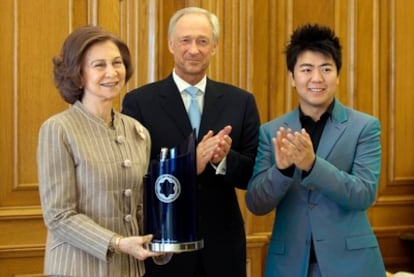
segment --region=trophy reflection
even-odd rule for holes
[[[153,257],[154,262],[161,265],[167,263],[171,260],[173,253],[178,253],[202,249],[204,245],[203,239],[200,239],[198,232],[198,201],[196,177],[196,143],[194,133],[191,133],[187,139],[179,145],[170,149],[166,148],[161,148],[159,159],[151,161],[149,172],[144,178],[144,197],[143,201],[144,215],[144,226],[146,234],[153,234],[153,240],[148,245],[148,249],[155,252],[162,252],[166,254],[157,257]]]

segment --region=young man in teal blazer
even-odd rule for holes
[[[265,276],[279,277],[320,276],[348,277],[385,276],[386,273],[377,240],[370,225],[366,211],[375,202],[379,179],[381,160],[380,123],[378,119],[346,107],[335,98],[339,80],[338,76],[341,66],[341,48],[339,40],[329,28],[318,25],[305,25],[295,30],[286,49],[286,57],[291,83],[296,90],[299,100],[299,106],[292,111],[261,126],[259,133],[259,145],[252,179],[249,183],[246,198],[248,209],[259,216],[277,210],[269,247],[265,270]]]

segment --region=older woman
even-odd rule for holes
[[[60,56],[53,58],[55,84],[64,100],[71,105],[67,110],[49,118],[40,128],[37,158],[39,178],[39,188],[44,218],[48,231],[44,271],[46,275],[73,276],[142,276],[144,272],[143,260],[148,257],[160,255],[147,250],[144,245],[151,241],[152,235],[140,236],[142,229],[142,182],[148,166],[150,149],[150,137],[148,131],[138,121],[116,111],[113,106],[113,100],[118,98],[121,90],[132,75],[132,69],[129,49],[124,42],[109,32],[95,26],[84,26],[71,33],[64,42]]]

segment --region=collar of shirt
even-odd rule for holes
[[[181,93],[185,91],[184,90],[192,85],[188,83],[177,75],[174,70],[172,74],[173,79],[176,84],[178,88]],[[201,81],[193,86],[196,87],[203,93],[205,92],[206,84],[207,77],[205,76],[200,80]]]
[[[335,98],[328,107],[326,111],[325,111],[323,115],[322,113],[321,120],[322,118],[323,117],[329,117],[333,114],[332,113],[334,106],[335,102]],[[300,106],[299,105],[299,109],[300,119],[303,120],[305,118],[310,118],[310,117],[304,114]]]
[[[179,90],[186,109],[188,109],[190,102],[191,98],[184,90],[192,85],[188,83],[181,78],[176,74],[174,69],[172,75],[173,79],[177,86]],[[207,78],[206,75],[200,80],[201,81],[193,86],[199,88],[199,92],[197,95],[199,105],[202,112],[202,109],[204,101],[204,97],[206,85]]]

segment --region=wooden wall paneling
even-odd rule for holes
[[[186,2],[185,6],[191,6],[200,7],[212,12],[216,14],[218,18],[220,27],[219,41],[219,45],[217,49],[214,57],[212,57],[207,73],[210,78],[217,80],[224,81],[224,77],[226,72],[231,65],[225,63],[232,59],[225,60],[226,53],[231,52],[228,50],[226,50],[227,46],[225,42],[226,40],[231,41],[231,37],[233,37],[233,33],[231,21],[229,14],[234,15],[231,10],[233,5],[233,0],[228,1],[212,0],[202,1],[204,0],[190,0]],[[182,7],[177,7],[178,9]],[[229,38],[225,37],[229,36]]]
[[[13,179],[13,165],[14,161],[13,154],[14,154],[12,145],[14,137],[13,130],[13,125],[14,97],[13,99],[14,75],[13,67],[14,61],[13,51],[14,43],[14,38],[13,34],[14,26],[14,3],[11,1],[2,1],[0,4],[0,15],[2,19],[2,24],[0,24],[0,52],[4,53],[2,58],[0,60],[0,73],[3,79],[0,84],[0,88],[2,92],[2,99],[0,102],[0,123],[2,127],[2,131],[0,133],[0,152],[2,156],[0,160],[0,208],[12,189]]]
[[[96,23],[101,26],[108,30],[113,32],[116,34],[120,35],[120,7],[121,3],[126,0],[98,0],[100,1],[95,0],[96,4],[96,10],[97,18]]]
[[[67,108],[67,104],[63,101],[54,87],[52,76],[52,56],[59,54],[61,43],[71,29],[74,2],[69,0],[61,1],[50,1],[46,0],[30,1],[16,0],[12,1],[0,1],[0,15],[2,19],[1,30],[1,42],[0,49],[2,53],[7,53],[1,60],[1,73],[4,78],[0,85],[3,94],[0,111],[2,128],[0,176],[0,266],[2,273],[8,276],[15,275],[40,276],[43,268],[43,258],[46,230],[43,221],[38,192],[37,177],[36,154],[38,130],[42,122],[51,115]],[[41,11],[42,17],[31,11]]]
[[[253,235],[249,235],[247,238],[247,260],[246,264],[247,272],[247,277],[255,277],[264,276],[265,258],[266,260],[269,237],[267,233],[263,234],[259,234]]]
[[[159,14],[159,21],[158,32],[155,38],[158,44],[158,50],[157,54],[159,58],[158,63],[156,65],[158,73],[153,81],[159,80],[167,77],[172,71],[174,64],[172,55],[169,51],[168,46],[168,29],[169,21],[172,15],[179,9],[183,8],[187,6],[200,6],[193,4],[188,4],[187,1],[183,0],[165,1],[161,0],[162,4],[158,12]],[[194,2],[193,0],[188,2]]]
[[[410,70],[413,63],[413,55],[411,49],[414,44],[412,37],[414,30],[408,22],[414,13],[414,6],[412,2],[407,3],[399,1],[382,1],[381,28],[381,35],[384,38],[381,43],[381,56],[384,57],[381,63],[381,79],[388,82],[381,82],[381,89],[382,99],[386,100],[381,107],[382,124],[386,127],[389,132],[384,132],[383,139],[386,142],[387,150],[383,155],[387,155],[384,161],[384,168],[383,173],[386,179],[381,187],[381,194],[378,202],[387,202],[391,201],[396,202],[397,200],[414,202],[413,160],[411,156],[406,154],[412,151],[413,147],[407,139],[413,132],[411,129],[411,105],[414,101],[408,92],[413,89],[414,84],[412,80]]]
[[[382,228],[376,228],[376,235],[381,247],[382,254],[387,271],[393,273],[400,271],[410,272],[414,272],[414,241],[406,241],[400,239],[401,232],[413,232],[413,227],[400,227],[396,228],[392,226]],[[392,207],[388,207],[388,209],[392,209]]]
[[[13,43],[7,51],[11,51],[13,59],[9,65],[9,67],[13,73],[12,82],[5,90],[10,92],[7,96],[13,108],[8,116],[12,119],[12,124],[9,128],[12,144],[8,146],[13,150],[8,160],[13,162],[4,165],[13,175],[12,180],[8,180],[8,190],[3,194],[2,205],[8,206],[25,205],[38,205],[37,177],[35,156],[36,152],[38,127],[43,120],[48,117],[51,112],[60,110],[64,105],[55,91],[52,81],[52,65],[51,58],[58,50],[57,44],[67,31],[67,25],[51,24],[51,22],[68,19],[64,9],[59,9],[63,4],[54,3],[46,6],[44,1],[35,1],[30,8],[34,10],[42,10],[50,16],[41,20],[28,9],[26,1],[15,1],[11,13],[15,15],[13,28],[7,31]],[[52,108],[49,103],[57,103]]]
[[[262,100],[263,102],[267,103],[267,108],[264,104],[259,107],[262,109],[266,109],[267,113],[261,118],[262,122],[266,122],[281,115],[289,110],[291,106],[292,92],[290,82],[288,77],[284,51],[292,28],[291,23],[292,10],[291,5],[291,1],[269,1],[269,14],[268,16],[269,20],[268,24],[269,30],[268,40],[269,48],[269,79],[267,91],[268,91],[267,98]],[[260,15],[257,15],[255,20],[260,21]]]
[[[382,157],[381,172],[377,200],[374,207],[369,210],[369,216],[371,223],[375,226],[374,229],[380,244],[382,253],[385,260],[387,253],[386,244],[380,240],[384,240],[380,232],[382,217],[378,207],[384,204],[384,196],[387,189],[387,183],[389,179],[389,155],[391,147],[390,134],[392,131],[390,123],[391,114],[390,107],[391,99],[392,95],[390,90],[392,82],[391,73],[390,58],[393,51],[391,45],[392,45],[391,41],[392,33],[390,32],[392,19],[388,16],[393,13],[390,9],[390,1],[384,0],[380,0],[378,4],[379,8],[378,14],[379,18],[379,31],[378,29],[379,45],[377,63],[379,71],[378,82],[377,84],[378,88],[380,101],[379,104],[379,112],[378,116],[381,123],[382,132],[381,136],[382,148]]]
[[[346,91],[343,95],[347,101],[347,105],[350,107],[372,115],[379,118],[379,110],[380,98],[378,82],[379,74],[380,70],[378,65],[379,61],[379,20],[378,16],[379,12],[379,8],[378,1],[355,1],[350,5],[348,29],[349,33],[347,43],[348,53],[348,57],[346,66],[348,75]],[[375,223],[372,218],[375,216],[375,210],[369,209],[368,216],[372,225],[375,229]],[[386,150],[383,145],[383,152]]]
[[[86,0],[71,0],[73,1],[68,1],[69,6],[68,9],[71,16],[70,15],[69,27],[71,30],[84,25],[90,22],[89,18],[92,18],[91,14],[88,13],[90,4],[90,1]]]
[[[355,62],[356,42],[355,35],[357,31],[356,14],[357,10],[356,5],[356,1],[353,0],[349,1],[336,1],[334,9],[335,16],[334,30],[341,41],[342,51],[342,67],[339,76],[339,89],[336,96],[341,102],[352,107],[353,105],[353,97],[355,93],[355,74],[357,66]]]
[[[120,20],[121,36],[128,45],[130,49],[133,63],[135,70],[131,79],[127,84],[125,92],[121,94],[121,98],[127,92],[139,86],[158,79],[159,65],[159,48],[164,45],[163,40],[159,39],[160,32],[159,29],[163,22],[160,16],[160,12],[163,8],[162,1],[130,0],[123,0],[121,3],[121,16]]]
[[[21,213],[18,209],[13,210],[13,214],[10,212],[5,213],[0,210],[0,270],[1,268],[0,276],[41,276],[43,269],[44,243],[45,239],[45,230],[42,217],[38,209],[33,208],[30,212]]]
[[[354,62],[348,66],[356,66],[358,70],[353,71],[354,76],[352,81],[354,90],[350,91],[349,103],[348,105],[356,109],[378,117],[378,109],[376,105],[378,102],[378,87],[374,85],[378,82],[378,66],[374,67],[377,63],[378,57],[374,55],[378,54],[378,35],[376,31],[378,28],[378,21],[375,15],[378,11],[377,6],[374,6],[375,1],[356,1],[355,6],[356,12],[354,37],[348,37],[353,40],[349,42],[355,45],[351,48],[356,52],[353,54],[354,58]]]
[[[395,1],[395,9],[396,15],[392,18],[395,18],[395,57],[393,57],[395,60],[395,87],[393,91],[395,100],[393,109],[395,118],[393,118],[395,131],[393,134],[395,135],[395,152],[394,156],[395,158],[393,166],[394,176],[392,176],[396,184],[410,184],[410,188],[409,192],[412,198],[414,192],[414,160],[413,155],[406,155],[414,152],[414,147],[409,138],[414,136],[414,130],[412,127],[412,114],[414,103],[414,98],[411,93],[406,93],[414,90],[414,78],[412,78],[412,69],[414,66],[414,54],[412,50],[414,49],[414,27],[411,22],[414,15],[414,2],[408,1]]]
[[[36,152],[38,126],[52,113],[61,110],[64,106],[53,86],[51,75],[51,58],[58,50],[57,44],[67,31],[67,25],[57,25],[49,23],[67,19],[67,15],[64,11],[66,6],[64,2],[54,2],[50,5],[46,5],[46,1],[35,1],[29,5],[24,1],[15,1],[10,5],[5,5],[3,1],[1,12],[5,19],[9,18],[10,22],[6,24],[2,33],[7,39],[2,40],[2,52],[11,54],[4,58],[8,66],[2,67],[6,76],[10,76],[1,85],[1,89],[5,92],[2,103],[7,103],[7,107],[1,110],[4,130],[2,144],[2,151],[3,157],[1,165],[2,177],[8,177],[2,181],[0,205],[2,209],[25,206],[39,205],[37,186],[37,177],[35,156]],[[42,10],[50,16],[41,20],[30,12],[34,10]]]
[[[253,45],[254,40],[249,39],[253,36],[253,28],[250,15],[253,10],[253,1],[244,0],[242,1],[231,1],[225,2],[230,5],[224,7],[224,11],[222,29],[222,34],[221,41],[223,42],[223,46],[220,51],[221,57],[223,62],[221,65],[223,69],[223,75],[218,77],[218,79],[245,89],[251,92],[254,85],[252,82],[253,75],[252,68],[253,61],[256,56],[254,52],[248,50],[253,49]]]
[[[0,262],[1,276],[26,277],[38,277],[45,276],[42,274],[43,268],[43,249],[29,249],[25,248],[24,250],[20,249],[13,249],[6,252],[0,251]]]
[[[98,25],[114,33],[122,38],[121,27],[121,5],[124,0],[88,0],[88,12],[89,16],[88,20],[88,24]],[[114,102],[115,107],[119,110],[120,104],[121,106],[122,92]]]
[[[253,1],[255,3],[249,7],[246,7],[248,13],[245,19],[247,26],[245,42],[247,46],[246,53],[249,57],[242,65],[249,71],[246,79],[248,82],[246,88],[254,94],[259,111],[261,122],[267,121],[269,110],[269,99],[270,95],[276,92],[268,90],[270,81],[274,76],[271,75],[273,70],[275,70],[274,64],[279,61],[272,44],[278,35],[275,30],[275,25],[272,21],[275,17],[271,15],[274,11],[273,3],[266,0]]]
[[[380,83],[379,88],[381,99],[384,103],[380,102],[380,116],[382,124],[383,136],[383,166],[378,200],[373,209],[373,216],[374,228],[380,243],[387,269],[392,270],[399,270],[414,271],[414,242],[401,240],[400,236],[406,232],[414,233],[414,219],[412,215],[414,210],[414,159],[411,153],[414,149],[408,138],[413,135],[412,126],[413,114],[411,110],[414,102],[410,92],[414,89],[414,84],[412,76],[414,57],[411,50],[414,46],[414,27],[410,23],[414,13],[414,3],[403,1],[380,1],[380,46]],[[386,81],[381,81],[382,77]]]
[[[292,7],[291,13],[292,11],[292,25],[293,29],[300,25],[310,23],[317,23],[326,25],[334,27],[335,17],[335,5],[337,1],[334,0],[318,1],[313,2],[305,0],[285,0],[293,2],[289,5]]]
[[[381,64],[381,74],[388,82],[381,85],[381,95],[385,102],[381,107],[381,113],[382,123],[386,128],[383,132],[383,139],[385,143],[383,166],[384,183],[381,185],[381,189],[378,204],[413,205],[414,201],[414,179],[413,156],[407,153],[413,152],[413,147],[407,138],[414,133],[411,128],[412,120],[411,106],[413,103],[413,98],[409,92],[414,88],[414,83],[410,73],[413,63],[413,55],[411,50],[414,45],[413,35],[414,33],[414,28],[408,23],[414,14],[414,3],[397,1],[382,1],[382,9],[385,14],[380,17],[385,22],[381,24],[381,33],[384,40],[381,45],[381,56],[385,57]],[[413,207],[409,210],[412,211]]]
[[[386,192],[389,179],[389,162],[391,158],[390,154],[392,147],[392,136],[390,135],[393,129],[391,119],[393,117],[391,108],[393,100],[393,95],[392,90],[394,81],[393,74],[393,65],[392,58],[394,50],[392,41],[393,35],[393,26],[392,22],[395,20],[391,17],[394,13],[391,2],[386,0],[381,0],[379,4],[379,29],[378,33],[381,39],[379,41],[379,55],[378,59],[379,75],[378,83],[380,98],[381,99],[379,109],[380,110],[379,115],[382,131],[381,140],[382,138],[382,167],[379,186],[377,203],[385,202],[383,196]]]
[[[249,8],[251,11],[246,20],[251,22],[246,43],[248,48],[248,53],[251,57],[240,66],[245,66],[251,69],[251,89],[249,89],[255,96],[256,101],[260,114],[261,122],[267,122],[269,117],[269,108],[272,106],[271,101],[272,97],[282,94],[275,90],[269,89],[269,85],[276,76],[277,69],[275,64],[280,62],[280,57],[278,49],[273,42],[279,37],[275,30],[275,18],[272,14],[276,10],[275,3],[266,1],[255,1],[253,6]],[[255,236],[256,233],[269,232],[273,224],[274,212],[263,216],[256,216],[249,212],[245,203],[245,191],[238,191],[239,201],[245,221],[245,226],[248,237]]]

